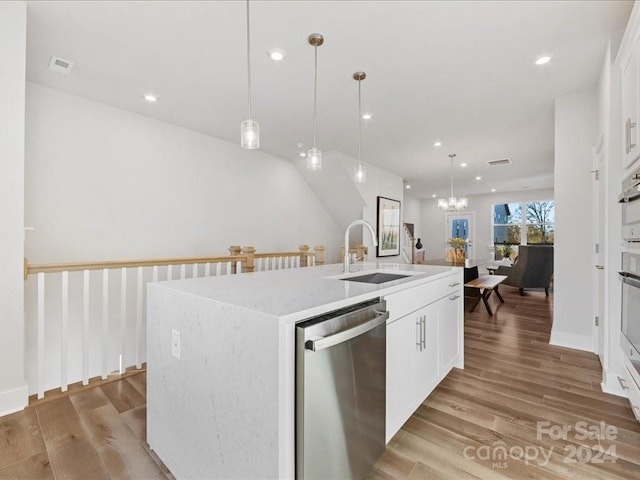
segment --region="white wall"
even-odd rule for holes
[[[492,243],[493,239],[492,224],[492,205],[500,203],[521,202],[541,200],[554,200],[554,193],[552,189],[534,190],[525,189],[517,192],[508,192],[485,195],[468,196],[468,208],[462,213],[473,213],[475,221],[475,231],[474,235],[475,243],[472,255],[478,258],[491,258],[493,251]],[[444,258],[445,253],[445,242],[450,236],[446,229],[445,220],[446,214],[437,208],[437,199],[423,199],[421,203],[423,236],[422,240],[426,251],[426,259]]]
[[[592,177],[593,147],[597,141],[598,106],[596,90],[592,90],[569,95],[556,99],[555,110],[555,157],[554,184],[556,211],[555,251],[554,260],[554,319],[550,343],[584,350],[593,351],[593,307],[591,301],[585,302],[585,292],[592,292],[594,233],[592,206]]]
[[[31,263],[217,255],[225,254],[230,244],[253,245],[260,251],[293,251],[300,244],[326,244],[328,259],[338,260],[340,232],[333,220],[291,163],[260,151],[243,150],[237,145],[168,124],[34,84],[27,83],[26,175],[25,184],[26,208],[25,223],[36,230],[27,234],[26,251]]]
[[[0,350],[0,415],[19,410],[27,404],[27,393],[24,368],[23,260],[24,252],[24,150],[25,96],[26,26],[26,5],[22,2],[0,2],[0,57],[2,61],[0,72],[0,155],[0,266],[0,315],[2,327],[2,346]]]
[[[294,251],[301,244],[325,244],[327,261],[338,261],[341,231],[291,162],[257,151],[247,151],[234,144],[31,83],[27,83],[26,172],[24,183],[26,201],[25,222],[36,230],[27,233],[26,252],[31,263],[90,261],[226,255],[230,244],[253,245],[261,252]],[[91,281],[90,330],[88,360],[89,378],[102,373],[101,342],[105,336],[109,345],[106,350],[108,371],[118,369],[120,360],[119,275],[111,275],[108,327],[104,335],[101,325],[100,272],[94,272]],[[46,284],[45,364],[42,379],[44,391],[61,385],[60,346],[61,324],[59,277],[49,277]],[[20,249],[18,277],[19,311],[22,315],[22,291],[26,291],[26,320],[19,331],[26,331],[26,373],[30,394],[37,391],[36,286],[33,276],[25,283],[22,277],[22,253]],[[69,277],[69,343],[68,380],[74,382],[82,379],[82,277],[72,272]],[[136,333],[135,272],[128,271],[126,338],[122,356],[124,367],[135,364]],[[20,248],[23,244],[22,213],[20,208]],[[142,338],[142,363],[146,359]],[[161,268],[160,279],[167,278]],[[21,349],[17,358],[24,358]]]
[[[415,239],[422,238],[422,203],[420,199],[405,193],[403,205],[403,222],[414,224],[414,231]]]

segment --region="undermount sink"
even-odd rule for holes
[[[404,278],[408,277],[411,275],[401,274],[396,274],[377,272],[356,276],[352,276],[341,278],[339,280],[357,282],[373,284],[381,284],[387,282]]]

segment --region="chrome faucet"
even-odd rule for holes
[[[349,253],[349,237],[350,229],[354,226],[358,225],[362,225],[366,226],[369,230],[371,234],[374,247],[378,245],[376,233],[373,227],[369,223],[364,220],[359,219],[354,221],[348,225],[345,232],[344,253],[344,258],[343,262],[344,268],[344,273],[350,273],[350,269],[351,259]]]

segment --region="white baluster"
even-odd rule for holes
[[[313,256],[310,256],[310,262],[311,266],[315,266],[316,264],[316,259],[315,255],[311,255]],[[309,265],[309,262],[308,263]]]
[[[90,301],[90,270],[83,270],[83,329],[82,342],[83,356],[82,354],[83,362],[83,379],[82,381],[83,385],[88,385],[89,371],[89,350],[90,336],[89,323]]]
[[[184,264],[182,264],[180,268],[180,279],[183,280],[186,278],[186,265]]]
[[[219,261],[216,265],[216,276],[217,276],[221,275],[221,271],[222,265]]]
[[[37,302],[37,332],[38,354],[38,399],[42,399],[44,395],[45,357],[44,359],[45,351],[45,336],[45,278],[43,272],[37,274],[38,287]]]
[[[198,264],[196,263],[193,264],[192,274],[192,278],[197,278],[198,276]]]
[[[205,265],[205,277],[209,277],[210,275],[210,263],[207,262]]]
[[[126,360],[125,356],[126,352],[126,312],[127,290],[127,268],[121,268],[121,281],[120,304],[120,337],[119,360],[119,371],[122,375],[125,371],[125,364]]]
[[[108,337],[109,307],[109,287],[108,282],[109,276],[109,272],[107,268],[103,269],[102,292],[102,336],[101,340],[102,356],[102,379],[108,379]]]
[[[61,391],[66,392],[68,388],[67,370],[68,358],[68,309],[69,305],[68,298],[69,300],[68,291],[68,271],[63,271],[61,276],[62,306],[61,329]]]
[[[152,281],[154,282],[158,282],[158,267],[156,264],[152,269]]]
[[[236,262],[236,273],[242,273],[242,263],[243,262],[240,261]]]
[[[231,269],[232,265],[232,262],[226,262],[226,267],[225,274],[228,275],[232,273]]]
[[[143,333],[143,302],[144,298],[143,293],[143,267],[138,267],[137,286],[137,298],[136,321],[136,349],[135,354],[136,368],[141,370],[141,357]]]
[[[294,261],[295,268],[300,268],[300,257],[298,256],[296,257],[295,258],[295,263]]]
[[[167,280],[172,280],[172,268],[173,266],[171,264],[167,266]]]
[[[283,269],[283,259],[284,259],[283,257],[279,257],[278,260],[278,269]]]

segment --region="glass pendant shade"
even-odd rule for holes
[[[360,163],[358,163],[355,168],[354,171],[354,182],[357,183],[365,183],[366,181],[366,168],[364,164]]]
[[[318,148],[314,147],[309,149],[307,153],[307,170],[321,170],[322,166],[322,152]]]
[[[241,147],[245,149],[260,149],[259,127],[259,123],[251,119],[245,119],[241,124]]]

